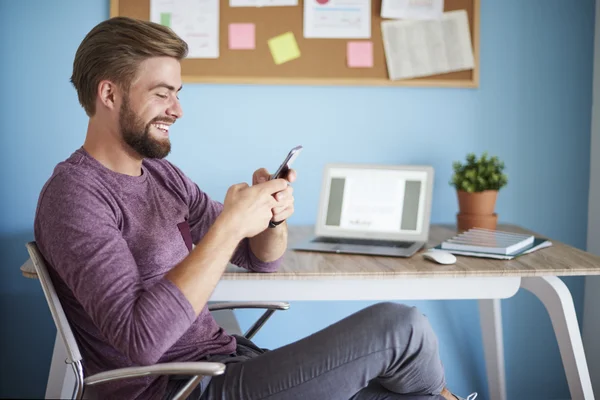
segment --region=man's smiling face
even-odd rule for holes
[[[124,97],[120,108],[119,125],[123,140],[143,158],[164,158],[169,154],[171,147],[169,136],[170,126],[183,115],[177,94],[181,88],[181,69],[179,61],[170,57],[154,57],[146,60],[140,64],[137,74],[132,83],[128,93]]]

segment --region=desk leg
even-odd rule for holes
[[[503,337],[501,311],[501,304],[499,299],[493,299],[491,300],[479,300],[480,320],[486,365],[486,371],[488,379],[489,395],[489,400],[507,400],[506,389],[505,369],[504,358]]]
[[[548,312],[555,332],[572,399],[594,400],[594,396],[580,332],[572,297],[567,286],[556,275],[546,277],[538,277],[522,278],[521,287],[529,291],[541,300]]]
[[[65,361],[68,357],[63,342],[58,334],[57,335],[55,341],[45,396],[46,399],[72,398],[73,390],[75,386],[75,376],[72,370]]]

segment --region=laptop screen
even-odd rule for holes
[[[423,170],[342,168],[333,167],[329,170],[325,187],[326,193],[324,200],[321,224],[329,231],[348,231],[374,233],[378,232],[390,234],[411,235],[420,235],[424,228],[424,215],[426,211],[427,201],[428,172]]]

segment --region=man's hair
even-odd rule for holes
[[[95,114],[95,102],[99,83],[106,79],[110,80],[127,92],[136,74],[139,64],[150,57],[168,56],[181,60],[187,56],[188,50],[187,44],[169,28],[155,23],[124,17],[115,17],[104,21],[93,28],[86,36],[80,45],[75,56],[71,81],[77,91],[79,101],[85,110],[87,115],[91,117]]]

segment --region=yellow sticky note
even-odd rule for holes
[[[293,32],[288,32],[272,38],[268,40],[268,44],[275,63],[278,65],[295,59],[300,57],[300,52]]]

